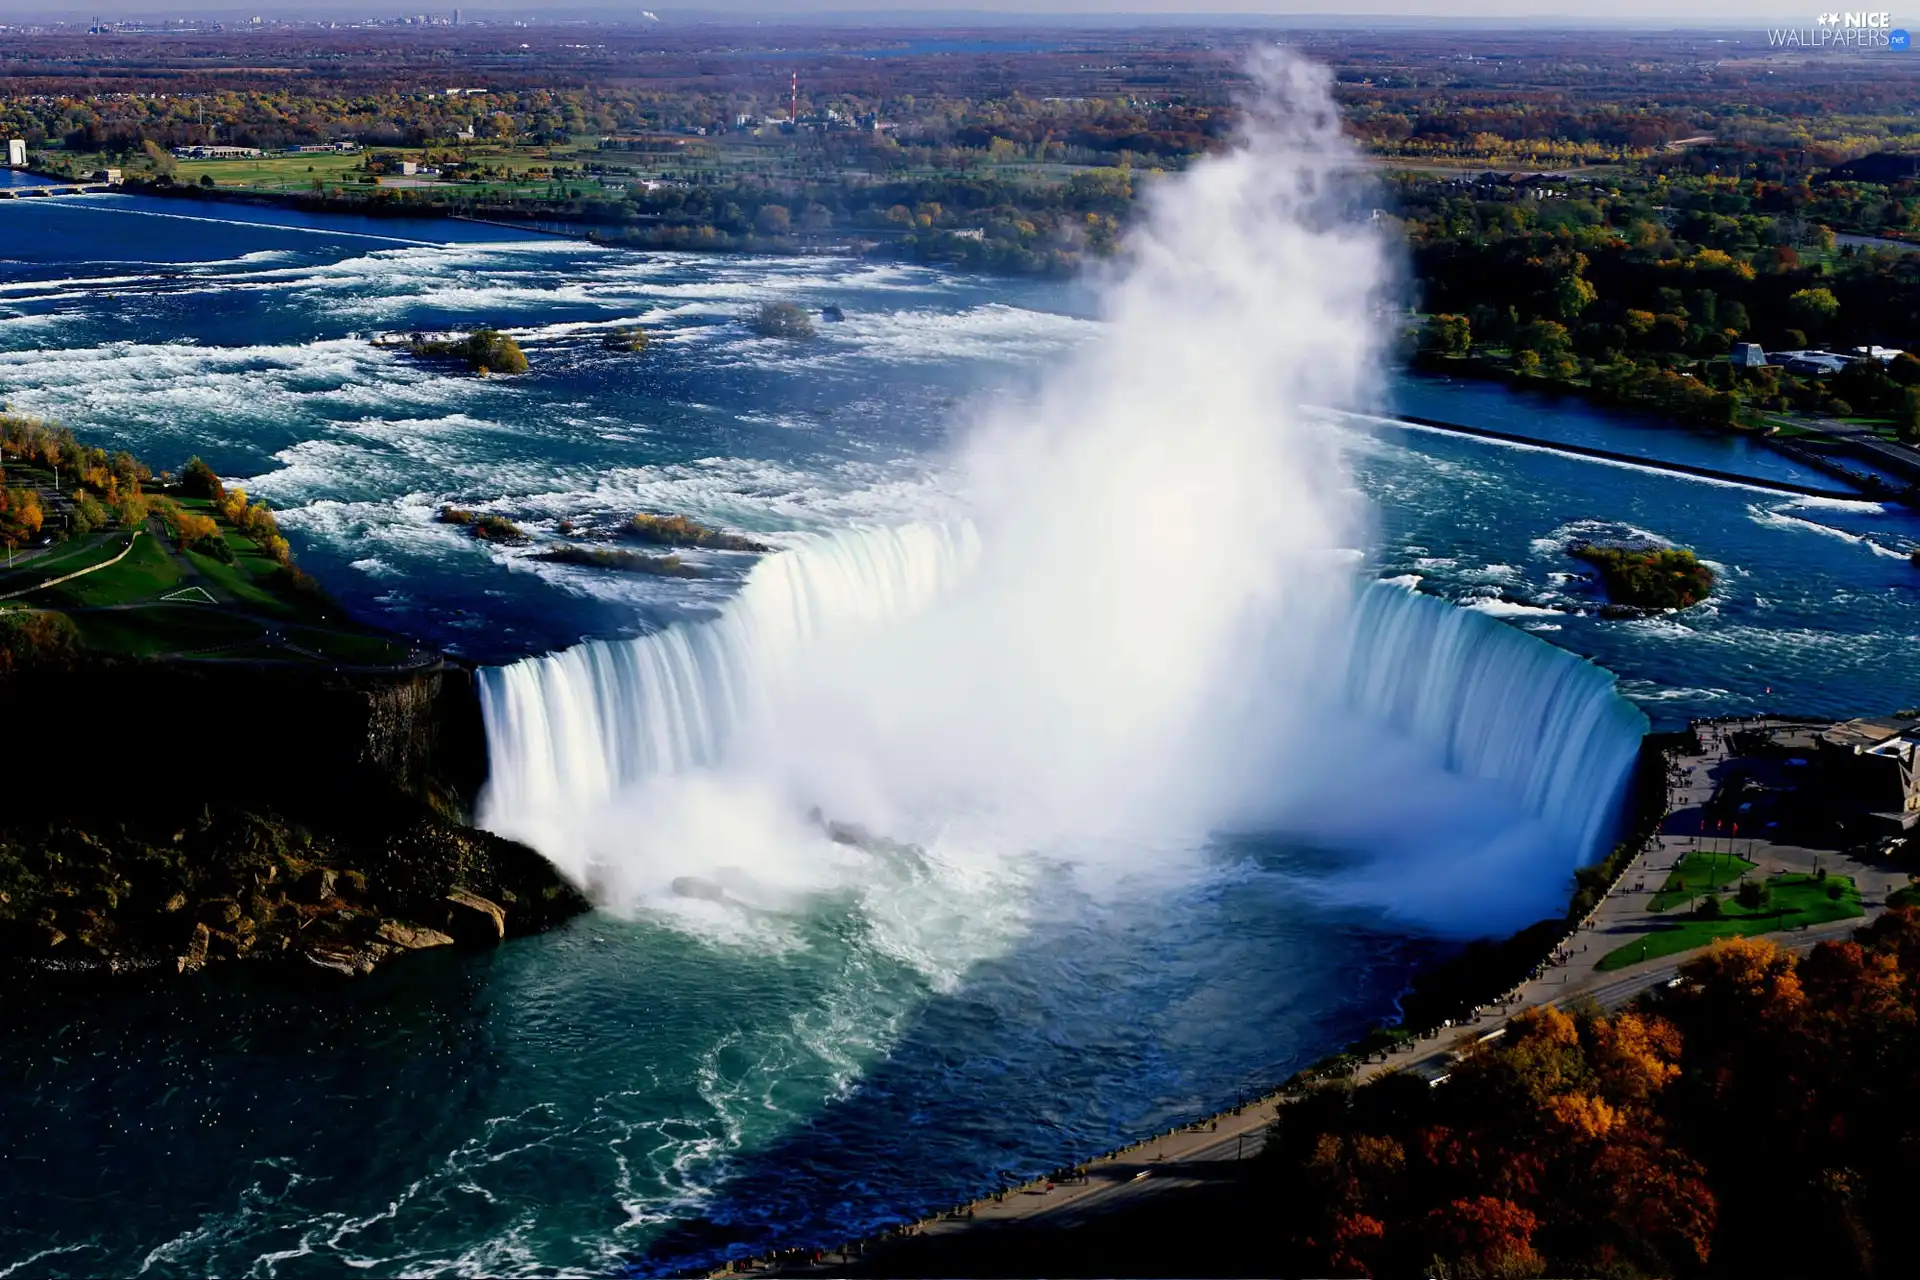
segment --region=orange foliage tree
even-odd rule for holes
[[[1594,1009],[1539,1009],[1513,1019],[1504,1038],[1470,1051],[1440,1088],[1398,1073],[1362,1087],[1326,1086],[1281,1109],[1258,1174],[1278,1224],[1274,1271],[1376,1276],[1601,1274],[1618,1277],[1773,1274],[1876,1276],[1920,1274],[1920,1235],[1909,1226],[1913,1160],[1920,1147],[1920,913],[1896,908],[1845,942],[1820,944],[1803,960],[1760,938],[1721,941],[1681,968],[1679,982],[1610,1017]]]

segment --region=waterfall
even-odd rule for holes
[[[978,558],[978,538],[970,523],[844,530],[798,550],[765,558],[754,567],[737,597],[709,621],[683,623],[635,640],[589,641],[559,653],[482,670],[479,685],[491,774],[478,808],[481,825],[534,841],[551,818],[606,803],[625,785],[720,764],[733,737],[793,678],[795,665],[809,648],[850,630],[909,617],[952,588]]]
[[[1529,813],[1569,834],[1583,862],[1601,855],[1619,827],[1620,805],[1649,725],[1644,713],[1618,693],[1612,672],[1487,615],[1385,582],[1369,585],[1357,602],[1345,681],[1346,699],[1360,715],[1428,745],[1450,772],[1495,783]]]
[[[480,688],[492,773],[479,810],[482,824],[550,851],[568,822],[643,784],[723,767],[751,746],[778,703],[806,687],[812,655],[841,637],[892,629],[932,609],[975,574],[980,540],[971,523],[846,531],[762,561],[719,616],[628,641],[597,641],[481,672]],[[1417,744],[1448,773],[1490,785],[1520,812],[1558,832],[1570,866],[1597,857],[1611,838],[1647,721],[1615,688],[1613,675],[1590,662],[1483,614],[1378,582],[1359,592],[1352,606],[1339,698],[1359,721]],[[557,858],[568,871],[585,876],[577,855]]]

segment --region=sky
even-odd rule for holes
[[[647,6],[668,22],[683,19],[808,17],[865,13],[890,22],[994,14],[1031,19],[1044,13],[1093,17],[1136,13],[1168,16],[1285,15],[1304,17],[1338,14],[1334,22],[1348,25],[1364,14],[1434,20],[1641,23],[1651,26],[1709,25],[1758,26],[1773,23],[1813,24],[1817,12],[1847,7],[1827,0],[1528,0],[1262,0],[668,0],[648,5],[645,0],[457,0],[470,16],[499,15],[536,19],[563,9],[569,15],[636,19]],[[201,0],[0,0],[0,17],[61,17],[75,21],[129,14],[238,16],[257,13],[285,17],[336,18],[452,11],[456,0]],[[1890,0],[1875,0],[1888,6],[1896,20],[1905,17]],[[1920,1],[1911,15],[1920,24]]]

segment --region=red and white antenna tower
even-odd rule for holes
[[[797,124],[797,70],[792,73],[792,78],[790,102],[790,124]]]

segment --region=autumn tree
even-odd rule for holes
[[[1443,313],[1429,317],[1421,331],[1421,348],[1439,355],[1453,357],[1468,355],[1472,346],[1471,324],[1467,316]]]
[[[1789,296],[1787,304],[1788,314],[1794,325],[1812,338],[1817,338],[1829,328],[1838,316],[1840,304],[1831,290],[1824,287],[1798,289]]]
[[[0,543],[8,548],[9,554],[33,538],[42,527],[44,516],[37,493],[33,490],[22,488],[0,488]]]
[[[209,465],[196,455],[190,458],[182,470],[180,482],[181,490],[187,497],[220,501],[225,497],[225,490],[219,478]]]

